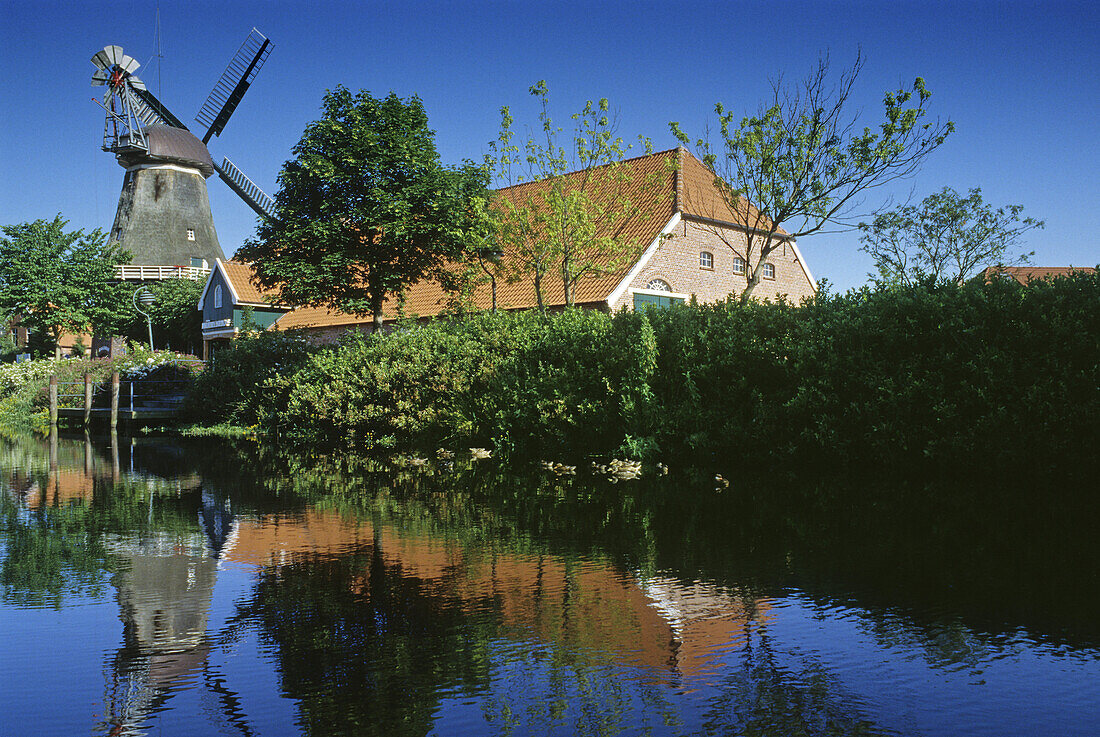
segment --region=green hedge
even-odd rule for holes
[[[560,460],[619,453],[675,464],[741,469],[854,468],[869,464],[944,465],[1092,462],[1100,403],[1100,276],[1082,275],[1024,286],[1008,282],[856,290],[842,295],[823,295],[800,306],[783,303],[685,305],[642,313],[570,310],[546,316],[535,313],[489,313],[403,326],[388,335],[350,338],[338,347],[310,349],[277,334],[240,341],[197,381],[196,414],[205,420],[258,424],[261,430],[293,442],[355,448],[486,444],[506,453],[526,452]]]

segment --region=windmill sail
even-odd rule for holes
[[[209,128],[202,140],[207,144],[212,136],[220,136],[221,132],[269,54],[273,44],[254,27],[251,32],[233,58],[194,119]]]
[[[135,99],[135,106],[139,116],[145,124],[159,123],[186,130],[186,126],[175,116],[142,84],[141,87],[131,86]]]
[[[237,167],[228,158],[224,158],[221,166],[214,165],[215,169],[223,180],[260,216],[269,219],[274,219],[275,201],[256,185]]]

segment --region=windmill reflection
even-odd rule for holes
[[[31,515],[73,516],[85,525],[86,547],[94,548],[113,585],[122,625],[122,646],[104,661],[105,695],[99,730],[108,735],[142,735],[145,721],[163,706],[172,694],[200,682],[215,697],[222,719],[250,734],[237,699],[208,661],[216,642],[209,632],[209,614],[222,550],[233,540],[238,524],[228,498],[202,482],[196,473],[173,474],[172,448],[160,445],[146,447],[132,439],[110,436],[105,447],[85,435],[82,441],[59,438],[55,431],[47,441],[47,465],[43,469],[34,449],[9,448],[7,454],[25,453],[27,459],[7,458],[12,471],[6,485],[12,497]]]
[[[217,695],[223,718],[250,733],[235,695],[209,664],[209,656],[217,643],[207,627],[221,552],[238,526],[228,499],[209,488],[199,490],[198,530],[175,532],[153,530],[146,534],[109,536],[105,546],[121,564],[112,579],[123,625],[123,645],[106,664],[105,727],[108,735],[141,734],[141,725],[176,692],[200,683]]]

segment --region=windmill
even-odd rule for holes
[[[122,267],[121,278],[199,277],[218,258],[224,258],[211,215],[206,180],[216,172],[237,195],[263,218],[273,217],[274,202],[227,158],[219,165],[212,160],[206,143],[220,134],[270,53],[273,44],[254,27],[223,73],[194,120],[207,128],[201,140],[157,99],[135,73],[141,65],[118,46],[107,46],[90,59],[96,70],[92,76],[91,85],[106,87],[102,100],[94,100],[106,111],[102,149],[113,154],[126,172],[110,239],[132,253],[134,267]]]

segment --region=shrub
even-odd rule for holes
[[[1021,468],[1030,463],[1096,464],[1092,447],[1100,403],[1100,275],[1082,275],[1024,286],[1004,281],[853,290],[843,295],[822,295],[798,307],[785,302],[675,306],[662,311],[606,313],[571,309],[545,316],[537,313],[490,313],[402,326],[388,335],[351,337],[335,348],[310,349],[287,335],[267,334],[241,340],[196,381],[193,404],[210,421],[259,422],[267,432],[300,442],[359,448],[469,443],[557,459],[617,453],[741,472],[762,468],[773,474],[795,469],[908,469]]]
[[[241,335],[231,346],[218,352],[194,382],[184,408],[185,415],[195,421],[213,424],[228,423],[248,426],[256,422],[265,382],[284,374],[292,374],[302,366],[313,350],[300,336],[286,333],[263,331]]]

